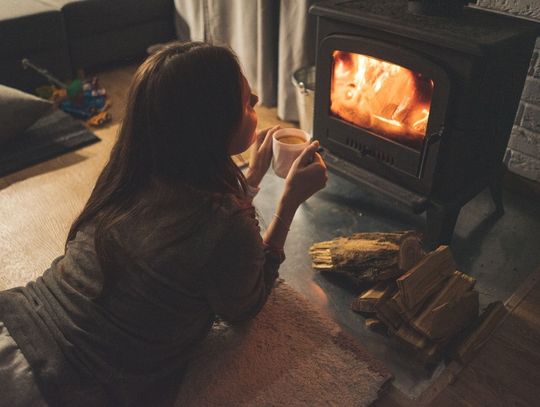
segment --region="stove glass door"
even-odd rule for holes
[[[332,55],[330,102],[330,114],[349,123],[386,138],[420,151],[425,137],[435,85],[434,80],[426,75],[387,61],[370,56],[341,50],[333,50]]]

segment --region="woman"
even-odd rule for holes
[[[257,101],[241,71],[237,59],[229,49],[201,43],[176,43],[167,46],[148,58],[136,72],[130,88],[125,116],[118,139],[85,207],[70,229],[64,255],[56,259],[42,277],[27,285],[0,293],[0,378],[4,403],[11,405],[121,406],[166,404],[172,401],[186,366],[195,349],[210,329],[216,315],[232,323],[251,318],[259,312],[268,297],[284,257],[283,247],[294,213],[301,203],[325,185],[327,177],[324,164],[316,152],[318,144],[313,142],[293,164],[273,219],[262,239],[251,201],[271,161],[271,138],[275,128],[256,133],[257,117],[253,108]],[[229,156],[245,151],[254,142],[256,151],[245,177]]]

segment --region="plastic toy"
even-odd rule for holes
[[[105,89],[100,86],[97,76],[89,79],[76,79],[67,84],[54,77],[48,71],[33,64],[26,58],[22,60],[22,64],[25,69],[31,69],[43,76],[49,81],[50,85],[41,87],[36,90],[39,95],[56,103],[60,109],[79,119],[89,120],[98,115],[90,124],[94,126],[99,126],[111,120],[111,115],[106,111],[110,105],[107,100],[107,95]]]
[[[110,121],[112,118],[109,112],[105,111],[103,111],[96,114],[89,119],[88,119],[87,123],[92,126],[98,127]]]

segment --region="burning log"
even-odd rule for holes
[[[339,51],[335,51],[333,55],[334,59],[330,97],[330,111],[335,115],[357,126],[365,128],[418,149],[425,136],[434,87],[434,81],[425,76],[420,76],[414,72],[398,65],[372,58],[366,55]]]
[[[316,243],[311,247],[309,252],[312,257],[314,269],[324,271],[339,273],[345,275],[357,283],[368,282],[375,282],[394,278],[402,274],[423,257],[424,253],[422,249],[419,235],[411,230],[401,232],[377,233],[360,233],[347,237],[340,237],[333,240]]]

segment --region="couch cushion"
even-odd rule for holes
[[[69,51],[63,16],[59,8],[46,3],[42,0],[0,0],[0,51],[0,83],[10,86],[29,91],[40,85],[48,83],[46,79],[29,69],[24,70],[21,64],[22,58],[29,58],[33,63],[46,69],[54,75],[63,80],[71,75],[71,67],[69,59]]]
[[[173,37],[174,33],[173,27],[169,24],[163,21],[154,21],[134,26],[122,27],[113,32],[101,33],[86,37],[70,39],[70,48],[72,64],[75,69],[91,69],[103,66],[112,62],[124,63],[147,54],[146,49],[151,45],[168,41]]]
[[[172,26],[174,5],[173,0],[92,0],[41,0],[62,10],[64,14],[69,38],[79,38],[109,31],[113,31],[130,26],[134,26],[157,20],[169,21]]]
[[[6,86],[0,85],[0,145],[6,141],[12,139],[21,134],[41,117],[52,109],[52,103],[48,101]]]
[[[174,36],[174,0],[39,0],[61,10],[64,16],[69,44],[71,63],[74,69],[92,69],[111,63],[122,62],[145,55],[147,47],[153,44],[171,40]]]
[[[59,9],[36,0],[1,0],[0,15],[0,48],[2,51],[2,58],[27,52],[29,53],[37,50],[67,47],[67,43],[62,13]]]

